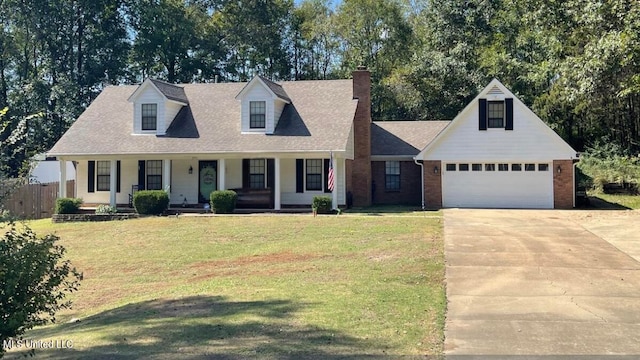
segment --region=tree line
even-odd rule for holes
[[[0,125],[0,171],[14,177],[24,160],[35,153],[48,150],[106,85],[139,83],[148,76],[174,83],[245,81],[257,74],[276,80],[298,80],[347,78],[358,65],[368,66],[372,73],[372,108],[374,120],[432,120],[451,119],[493,78],[498,78],[578,151],[603,140],[617,144],[621,152],[637,154],[640,149],[640,3],[636,0],[440,0],[344,0],[334,7],[332,0],[304,0],[296,4],[291,0],[1,0],[2,28],[0,35],[0,108],[9,108]]]

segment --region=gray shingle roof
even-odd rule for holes
[[[51,156],[117,154],[190,154],[236,152],[281,152],[342,151],[346,150],[357,103],[352,96],[352,80],[325,80],[321,81],[304,81],[284,82],[280,85],[293,102],[286,105],[274,134],[241,134],[240,102],[234,98],[247,83],[187,84],[181,86],[190,103],[175,118],[165,136],[133,135],[133,104],[127,101],[138,86],[112,86],[106,87],[49,152]]]
[[[159,80],[153,79],[149,79],[167,99],[178,101],[183,103],[188,104],[188,100],[183,87],[177,85],[164,82]]]
[[[451,121],[377,121],[372,123],[371,134],[372,141],[371,146],[371,152],[372,156],[415,156],[443,130]]]
[[[260,76],[260,78],[275,95],[280,98],[286,101],[291,102],[291,100],[286,92],[281,85],[278,84],[262,76]]]

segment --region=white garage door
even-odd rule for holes
[[[443,168],[442,179],[443,207],[509,208],[553,208],[553,175],[550,163],[444,163]]]

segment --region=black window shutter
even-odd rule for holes
[[[324,159],[323,174],[323,183],[324,191],[325,193],[329,193],[331,192],[328,188],[328,179],[329,161],[331,160],[327,159]]]
[[[303,193],[304,191],[304,160],[302,159],[296,159],[296,193]]]
[[[506,120],[505,125],[505,130],[513,130],[513,102],[513,98],[508,98],[506,99],[505,100],[505,116]]]
[[[145,190],[146,178],[145,174],[146,170],[146,164],[144,160],[139,160],[138,165],[138,190]]]
[[[248,159],[243,159],[242,166],[242,187],[246,189],[250,188],[250,160]]]
[[[95,192],[95,161],[88,161],[87,181],[88,187],[88,192],[91,193]]]
[[[121,161],[118,160],[116,164],[116,192],[119,193],[120,193],[121,189]]]
[[[267,166],[267,187],[273,190],[275,186],[275,160],[273,159],[268,159],[266,160]]]
[[[485,99],[479,99],[479,114],[478,112],[479,118],[479,130],[487,130],[487,100]]]

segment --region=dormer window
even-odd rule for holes
[[[266,125],[266,101],[250,101],[250,129],[264,129]]]
[[[488,128],[504,128],[504,101],[488,101]]]
[[[157,104],[142,104],[142,130],[157,130]]]

